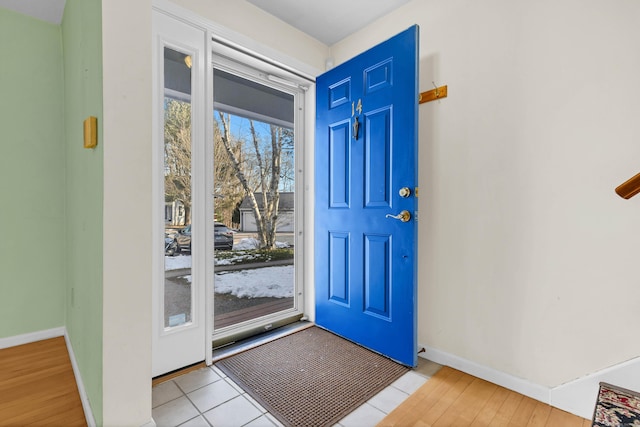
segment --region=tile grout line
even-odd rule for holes
[[[176,384],[183,394],[191,404],[196,410],[198,414],[198,415],[188,420],[181,424],[179,425],[185,424],[195,419],[200,418],[204,419],[207,424],[212,427],[214,427],[212,425],[200,410],[198,407],[191,399],[188,395],[179,384],[176,383]],[[210,384],[208,384],[204,386],[196,389],[197,390],[192,390],[192,392],[200,389],[205,387]],[[214,383],[209,383],[212,384]]]
[[[182,394],[183,395],[164,403],[165,404],[178,399],[181,397],[185,397],[196,410],[198,415],[185,421],[177,426],[178,427],[200,417],[202,417],[209,426],[213,426],[211,424],[205,415],[205,413],[223,405],[237,398],[243,398],[251,405],[257,409],[260,415],[243,424],[243,426],[247,425],[264,416],[271,413],[261,406],[256,406],[257,402],[255,403],[245,397],[247,396],[251,397],[238,385],[229,378],[225,376],[224,378],[208,366],[207,368],[218,375],[219,379],[190,391],[189,393],[192,393],[203,388],[220,381],[223,381],[233,388],[239,394],[218,404],[204,412],[203,413],[200,409],[180,385],[172,379],[166,382],[173,382]],[[271,419],[267,417],[268,420],[273,423]]]

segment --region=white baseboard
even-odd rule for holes
[[[96,427],[95,419],[91,407],[90,403],[82,378],[75,356],[70,339],[65,328],[64,329],[64,336],[72,366],[84,412],[88,427]]]
[[[96,425],[89,401],[81,376],[67,331],[65,327],[59,327],[46,330],[9,337],[0,339],[0,349],[8,348],[20,345],[32,343],[48,339],[60,337],[64,337],[71,363],[87,423],[89,427],[95,427]]]
[[[48,339],[64,336],[66,332],[65,326],[50,329],[4,338],[0,338],[0,349],[2,349],[35,342]]]
[[[420,353],[420,356],[442,365],[446,365],[495,384],[548,404],[550,403],[550,391],[548,388],[482,365],[440,350],[424,346],[426,352]]]
[[[624,362],[556,387],[546,387],[479,364],[437,349],[418,345],[426,350],[418,355],[439,364],[451,367],[555,407],[581,417],[588,419],[592,418],[600,382],[602,381],[631,390],[640,390],[640,357]]]
[[[588,419],[592,418],[599,388],[599,383],[604,382],[631,390],[640,391],[640,357],[627,361],[604,369],[553,388],[551,390],[551,405]]]
[[[153,417],[150,421],[142,425],[141,427],[157,427],[157,425],[153,419]]]

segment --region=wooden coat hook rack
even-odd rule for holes
[[[420,93],[419,98],[419,104],[428,102],[447,97],[448,91],[446,85],[438,87],[432,82],[435,88],[424,92]]]
[[[615,190],[617,194],[625,199],[629,199],[640,192],[640,173],[618,186]]]

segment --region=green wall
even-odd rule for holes
[[[62,35],[64,50],[65,88],[66,166],[66,265],[67,284],[66,325],[97,424],[102,425],[102,255],[103,169],[102,118],[102,89],[101,0],[67,0],[62,25]],[[98,117],[98,146],[94,149],[84,149],[83,144],[83,121],[89,116]]]
[[[62,26],[51,24],[0,8],[0,201],[0,338],[66,326],[96,422],[102,425],[102,236],[103,154],[101,143],[102,95],[101,0],[67,0]],[[83,120],[89,116],[98,116],[99,142],[97,149],[83,149]]]
[[[60,27],[0,8],[0,338],[63,326],[65,319],[65,264],[66,254],[65,225],[65,165],[62,43]]]

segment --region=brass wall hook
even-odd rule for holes
[[[434,89],[420,93],[418,100],[420,104],[439,99],[447,97],[448,89],[447,85],[438,87],[432,80],[432,84],[434,85],[435,89]]]

